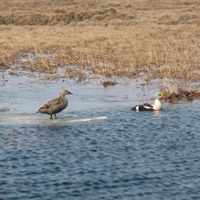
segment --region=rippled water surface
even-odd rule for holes
[[[174,105],[163,103],[164,109],[160,112],[134,112],[129,108],[136,104],[142,98],[146,99],[155,93],[154,89],[148,92],[148,97],[143,97],[140,89],[131,84],[121,84],[108,88],[103,88],[95,82],[81,84],[58,82],[50,82],[42,83],[29,79],[17,78],[0,87],[0,108],[10,108],[10,112],[1,112],[0,121],[0,199],[67,199],[92,200],[103,199],[107,200],[114,199],[142,199],[147,200],[164,199],[177,200],[200,199],[200,104],[199,99],[193,102]],[[67,88],[75,94],[68,96],[69,106],[66,110],[59,114],[57,120],[50,120],[48,116],[35,113],[46,101],[56,97],[63,88]]]

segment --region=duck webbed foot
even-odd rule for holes
[[[55,115],[54,113],[55,119],[57,119],[56,113]]]

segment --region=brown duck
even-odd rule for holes
[[[52,119],[52,115],[56,116],[55,117],[56,120],[57,118],[56,114],[60,112],[66,108],[68,104],[68,100],[65,97],[65,95],[72,94],[71,92],[67,90],[62,90],[64,91],[61,91],[59,98],[54,99],[49,101],[38,110],[37,113],[48,114],[50,115],[50,119]]]

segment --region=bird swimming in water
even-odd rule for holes
[[[68,101],[66,97],[65,99],[65,95],[73,94],[70,91],[66,90],[62,90],[60,94],[59,98],[54,99],[49,101],[38,110],[37,113],[48,114],[50,115],[50,119],[52,119],[52,115],[56,116],[55,117],[56,120],[57,118],[56,114],[60,112],[65,109],[68,105]]]
[[[157,93],[156,96],[155,103],[154,105],[146,103],[142,105],[137,105],[132,108],[132,110],[139,111],[153,111],[153,110],[157,111],[162,109],[162,105],[160,101],[161,98],[165,98],[164,94],[162,93]]]

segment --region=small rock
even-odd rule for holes
[[[0,112],[6,112],[12,110],[10,109],[4,108],[0,108]]]
[[[109,86],[113,86],[117,84],[117,82],[113,81],[103,81],[103,86],[105,87]]]

